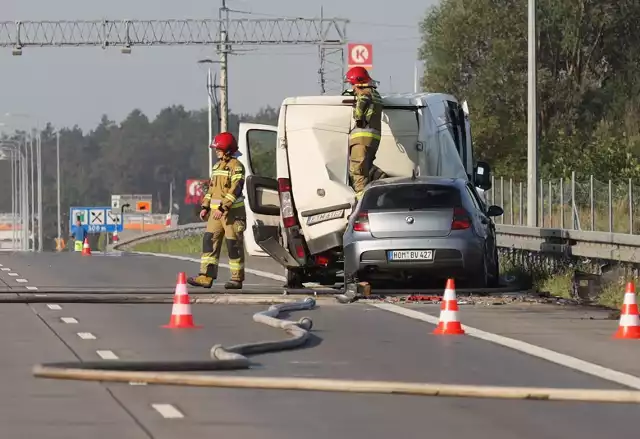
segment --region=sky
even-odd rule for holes
[[[31,121],[40,125],[50,121],[56,127],[77,125],[84,130],[90,130],[98,124],[103,113],[119,122],[136,107],[153,119],[159,110],[170,105],[184,105],[188,110],[207,108],[206,65],[196,63],[200,59],[217,57],[214,48],[206,46],[175,46],[171,47],[134,47],[131,55],[122,55],[117,47],[105,50],[99,47],[71,48],[24,48],[22,56],[12,56],[10,48],[0,48],[1,79],[0,84],[0,119],[7,126],[23,127]],[[414,71],[420,39],[418,24],[434,0],[370,0],[366,2],[350,2],[342,0],[227,0],[227,7],[233,10],[232,18],[319,17],[321,5],[325,17],[339,17],[351,20],[346,30],[349,42],[373,43],[373,77],[379,81],[381,92],[408,92],[414,89]],[[317,47],[301,46],[280,46],[273,48],[251,48],[229,58],[229,108],[236,113],[253,113],[266,106],[278,107],[285,97],[320,94],[318,79],[319,60]],[[0,21],[55,20],[217,18],[220,2],[215,0],[0,0]],[[215,73],[218,67],[214,63],[211,67]],[[7,112],[17,116],[6,117]]]

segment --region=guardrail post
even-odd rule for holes
[[[552,184],[551,179],[548,183],[548,211],[549,223],[549,227],[553,227],[553,204],[552,206],[553,199]]]
[[[500,193],[500,207],[504,208],[504,178],[502,177],[500,177],[500,188],[501,186]],[[501,224],[504,224],[504,216],[503,214],[500,218]]]
[[[564,230],[564,177],[561,177],[560,180],[559,184],[560,196],[560,228]]]
[[[519,184],[519,225],[523,225],[523,184],[521,181]]]
[[[514,216],[513,195],[513,180],[514,179],[510,178],[509,183],[509,196],[510,202],[509,200],[510,208],[510,224],[513,225],[514,223]]]
[[[612,181],[613,180],[609,179],[608,184],[608,212],[609,232],[613,234],[613,202],[612,185]]]
[[[590,175],[590,230],[593,231],[595,230],[595,221],[594,200],[594,182],[593,175]]]
[[[571,182],[571,197],[572,201],[571,203],[572,209],[571,207],[572,213],[571,212],[572,223],[572,229],[575,230],[576,228],[576,217],[577,215],[575,197],[575,171],[572,171]]]
[[[633,197],[632,184],[632,180],[630,177],[628,183],[629,205],[629,234],[633,234]]]
[[[539,205],[540,215],[538,221],[538,225],[539,223],[540,227],[544,227],[544,184],[542,179],[539,180],[540,196]]]

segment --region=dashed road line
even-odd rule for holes
[[[52,310],[60,310],[63,308],[60,305],[56,304],[47,304],[47,307]]]
[[[464,325],[462,326],[467,335],[503,346],[536,357],[540,358],[559,365],[613,382],[635,389],[640,389],[640,377],[635,376],[611,369],[573,357],[518,340],[506,337]],[[377,303],[371,305],[377,308],[417,320],[435,324],[439,324],[439,318],[422,312],[387,303]]]
[[[97,350],[96,352],[98,356],[99,356],[103,359],[108,360],[116,360],[120,358],[112,351],[110,350]]]
[[[6,268],[1,268],[1,271],[11,271],[11,269],[9,268],[4,267]]]
[[[15,282],[22,283],[26,283],[29,281],[26,279],[20,278],[15,280],[17,281]]]
[[[38,287],[34,286],[26,286],[24,287],[28,290],[38,290]]]
[[[62,317],[61,319],[64,323],[71,324],[77,324],[78,322],[78,320],[72,317]]]
[[[9,272],[8,275],[14,277],[20,276],[19,275],[19,274],[14,272]]]
[[[78,332],[77,334],[81,339],[86,340],[95,340],[96,338],[92,333],[88,332]]]
[[[138,381],[131,381],[130,380],[129,385],[134,386],[146,386],[147,384],[146,382]]]
[[[184,415],[177,409],[173,405],[169,404],[152,404],[151,407],[157,411],[163,418],[168,419],[175,419],[184,418]]]

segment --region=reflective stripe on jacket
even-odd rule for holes
[[[244,198],[242,195],[245,177],[245,169],[238,159],[232,157],[228,158],[225,157],[216,163],[212,168],[211,177],[209,188],[203,199],[202,208],[218,209],[225,212],[233,208],[244,206]]]

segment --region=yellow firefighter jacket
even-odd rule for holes
[[[367,84],[354,86],[354,93],[356,100],[353,115],[355,126],[350,133],[350,145],[363,144],[368,145],[374,141],[379,141],[381,137],[381,123],[383,106],[381,96],[374,86]]]
[[[245,178],[245,170],[243,165],[236,158],[230,157],[226,157],[218,161],[213,167],[209,188],[203,199],[202,208],[217,209],[224,213],[233,208],[244,207],[244,199],[242,195]]]

